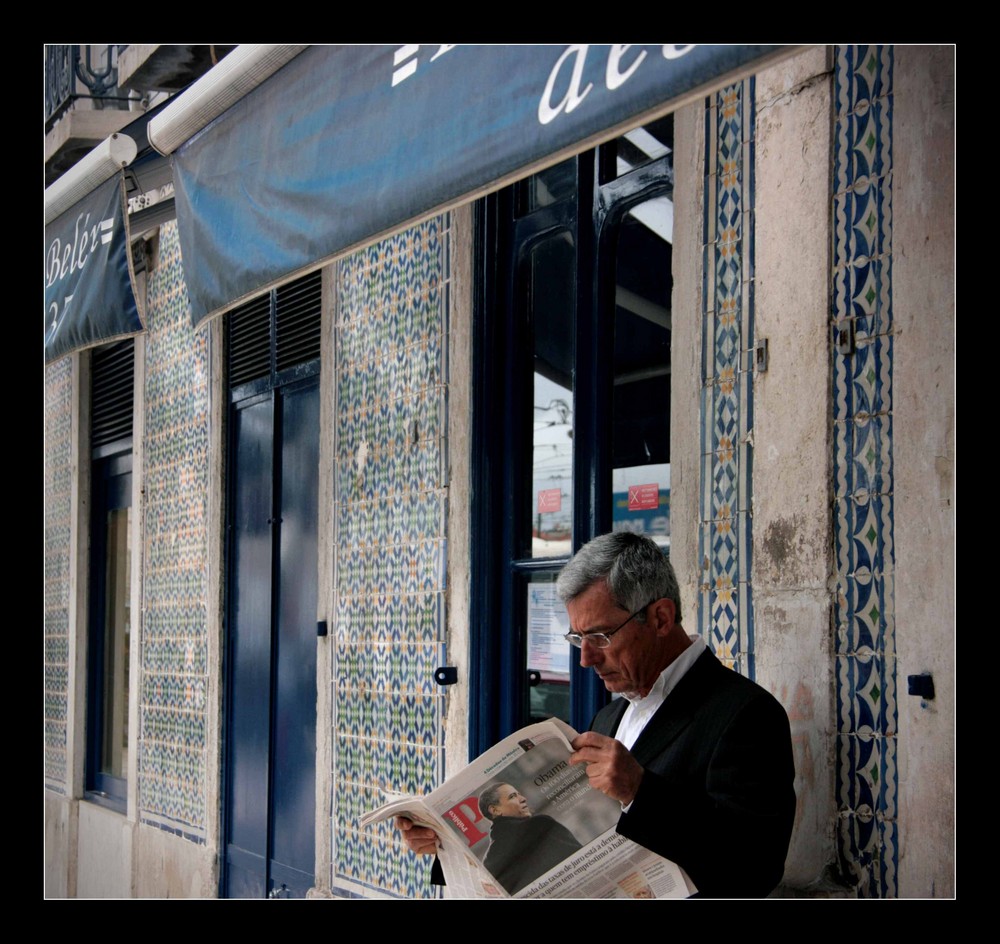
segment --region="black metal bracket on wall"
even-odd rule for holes
[[[457,683],[457,667],[446,666],[435,668],[434,675],[434,680],[439,685],[451,685]]]

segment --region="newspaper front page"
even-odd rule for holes
[[[685,898],[697,890],[680,867],[615,832],[621,812],[621,804],[589,786],[585,765],[571,766],[568,762],[575,731],[557,718],[526,727],[504,739],[425,798],[404,797],[389,803],[361,818],[362,827],[399,814],[435,830],[440,838],[439,859],[447,882],[446,897],[539,899],[560,898]]]

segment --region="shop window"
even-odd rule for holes
[[[562,634],[568,630],[566,614],[554,594],[554,579],[573,551],[598,534],[622,528],[649,534],[668,554],[670,538],[670,362],[673,217],[672,116],[666,116],[593,151],[556,165],[484,200],[478,205],[474,434],[473,661],[478,691],[472,700],[471,748],[475,754],[524,724],[556,715],[583,729],[607,697],[591,673],[582,669]]]
[[[132,433],[134,342],[130,340],[93,351],[91,366],[91,495],[88,661],[89,665],[86,782],[88,796],[125,811],[129,755],[129,670],[132,629],[131,595],[132,549]]]

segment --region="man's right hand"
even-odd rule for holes
[[[437,853],[439,842],[436,832],[429,828],[416,825],[412,820],[398,815],[395,819],[395,826],[401,832],[406,843],[413,852],[420,855],[433,855]]]

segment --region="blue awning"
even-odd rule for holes
[[[184,267],[195,325],[282,281],[415,220],[488,191],[666,111],[785,50],[776,46],[536,46],[315,46],[307,48],[179,148],[173,155],[176,208]]]
[[[120,171],[45,227],[45,318],[44,347],[46,364],[78,349],[140,333],[143,329],[134,294],[126,224],[124,173]]]

